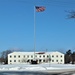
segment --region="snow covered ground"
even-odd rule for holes
[[[8,65],[0,65],[0,72],[5,71],[30,71],[37,72],[35,71],[42,72],[62,72],[75,71],[75,65],[69,64],[50,64],[46,63],[48,64],[44,63],[46,64],[39,64],[35,65],[27,64],[22,64]]]

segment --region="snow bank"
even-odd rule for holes
[[[43,72],[50,71],[61,71],[59,70],[64,71],[70,71],[75,70],[75,65],[73,65],[67,64],[69,65],[65,64],[61,65],[63,64],[40,64],[36,65],[26,64],[19,64],[21,65],[17,64],[19,65],[0,65],[0,71],[39,71]]]

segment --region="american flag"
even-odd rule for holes
[[[37,12],[43,12],[45,9],[45,7],[41,6],[35,6]]]

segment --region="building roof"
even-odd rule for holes
[[[30,54],[28,55],[34,54],[34,52],[13,52],[7,55],[16,54],[20,54],[24,55],[25,54]],[[62,54],[63,54],[63,53],[56,51],[54,52],[35,52],[36,55],[37,54],[52,54],[56,53],[57,55],[57,53]]]

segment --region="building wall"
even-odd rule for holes
[[[51,63],[55,63],[62,64],[64,63],[64,54],[56,52],[52,52],[54,53],[51,53]]]
[[[63,54],[59,52],[48,52],[42,53],[36,52],[35,54],[35,58],[38,62],[39,63],[46,63],[59,64],[64,64],[64,54]],[[34,52],[15,52],[8,54],[8,64],[19,64],[30,63],[33,59],[34,61]]]

